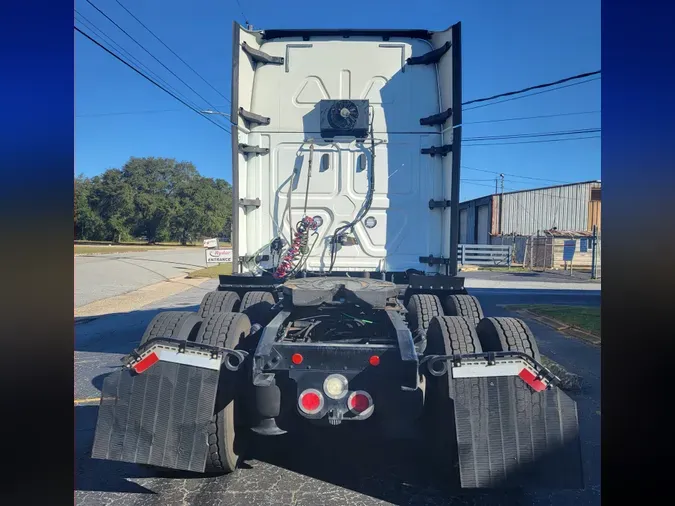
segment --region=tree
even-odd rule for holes
[[[90,205],[90,198],[93,186],[92,181],[80,174],[75,180],[75,191],[74,214],[75,236],[78,239],[87,239],[94,240],[100,237],[105,227],[102,219]]]
[[[228,237],[232,205],[232,189],[230,184],[223,180],[202,177],[191,162],[178,162],[174,159],[149,157],[143,158],[132,157],[121,169],[109,169],[101,175],[89,179],[79,175],[75,182],[75,232],[78,239],[101,239],[117,241],[143,237],[149,242],[177,240],[184,244],[205,236],[222,235],[225,230]]]
[[[93,185],[90,203],[91,201],[105,225],[104,240],[111,240],[115,242],[120,242],[131,238],[131,232],[134,222],[133,189],[124,179],[120,169],[108,169],[101,176],[97,176],[92,179]]]

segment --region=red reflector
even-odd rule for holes
[[[135,372],[142,373],[159,361],[159,358],[156,353],[153,352],[134,365],[132,366]]]
[[[291,360],[294,363],[292,364],[298,365],[302,363],[303,359],[302,355],[298,353],[296,353],[292,355]]]
[[[321,399],[318,394],[312,392],[308,392],[303,395],[301,401],[302,406],[305,410],[310,412],[315,411],[320,407],[321,403]]]
[[[360,413],[365,411],[370,406],[370,402],[368,397],[362,394],[355,394],[350,401],[350,408],[355,411]]]
[[[376,355],[374,355],[370,357],[369,361],[370,365],[374,366],[378,366],[380,363],[380,357]]]
[[[524,381],[531,387],[538,392],[545,390],[546,386],[541,380],[537,380],[535,375],[531,371],[524,367],[519,373],[519,377]]]

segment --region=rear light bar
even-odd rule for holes
[[[223,364],[228,370],[237,371],[247,356],[247,352],[240,350],[233,350],[167,338],[158,338],[148,342],[123,359],[125,366],[138,374],[143,373],[159,362],[166,362],[185,365],[214,370],[219,370]]]
[[[560,385],[560,380],[548,369],[525,353],[517,352],[492,352],[486,353],[455,355],[444,356],[440,355],[430,355],[421,360],[420,365],[425,364],[432,375],[441,376],[448,372],[448,362],[451,362],[451,378],[472,378],[518,376],[536,392],[544,391],[553,384]]]

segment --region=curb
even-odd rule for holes
[[[584,340],[596,346],[601,346],[601,338],[582,330],[572,326],[570,326],[552,318],[539,315],[524,309],[520,309],[518,310],[510,310],[516,313],[538,322],[566,335]]]

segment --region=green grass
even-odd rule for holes
[[[222,274],[225,275],[232,273],[232,263],[222,263],[216,265],[194,271],[188,274],[187,278],[218,278],[218,276]]]
[[[521,305],[517,306],[507,306],[507,309],[524,309],[537,315],[547,317],[555,320],[565,325],[585,331],[598,337],[601,337],[601,328],[600,307],[592,306],[573,306],[551,305]]]
[[[109,246],[103,245],[74,245],[74,255],[99,254],[125,253],[132,252],[140,252],[154,250],[160,250],[171,249],[171,246],[159,246],[147,245],[143,246],[133,245],[123,245],[113,244]]]

